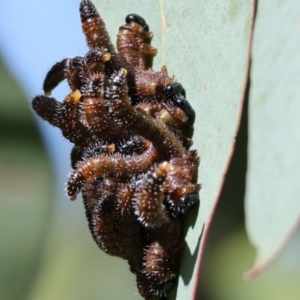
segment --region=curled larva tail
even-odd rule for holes
[[[84,126],[78,119],[79,114],[78,99],[78,93],[74,92],[69,94],[64,100],[64,102],[62,103],[53,98],[44,96],[43,95],[37,96],[32,100],[32,107],[40,117],[48,122],[52,125],[59,128],[65,138],[76,145],[82,145],[90,143],[92,141],[93,137],[87,130]]]
[[[45,96],[50,96],[52,91],[59,83],[65,79],[66,79],[67,75],[65,71],[68,59],[63,59],[63,60],[54,64],[48,72],[44,80],[43,87],[44,92]]]

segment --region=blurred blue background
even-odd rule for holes
[[[86,48],[81,29],[78,11],[79,1],[65,0],[40,1],[34,0],[21,1],[11,0],[0,3],[0,179],[0,299],[6,300],[23,299],[37,300],[52,299],[142,299],[136,293],[135,280],[125,262],[102,253],[93,242],[86,223],[83,206],[80,198],[72,204],[64,194],[64,187],[70,168],[69,157],[70,145],[57,130],[35,117],[30,108],[30,102],[33,97],[42,92],[42,84],[46,73],[52,65],[63,58],[86,54]],[[243,201],[245,186],[247,135],[247,113],[245,113],[237,140],[237,146],[212,226],[205,255],[198,298],[203,300],[276,299],[298,299],[299,294],[300,264],[299,253],[300,237],[297,233],[292,244],[276,263],[255,281],[247,283],[242,280],[242,273],[251,267],[254,259],[254,252],[246,237],[244,229]],[[53,93],[54,97],[61,100],[68,92],[67,84],[63,83]]]
[[[133,299],[141,299],[136,293],[134,276],[129,272],[126,263],[119,259],[110,257],[102,253],[93,242],[87,226],[83,206],[80,198],[72,204],[65,195],[64,188],[70,168],[69,155],[71,146],[61,135],[59,131],[37,118],[30,109],[30,101],[36,95],[42,93],[42,84],[46,73],[53,64],[66,57],[85,54],[87,48],[82,34],[78,10],[79,1],[39,1],[35,0],[21,1],[0,1],[0,52],[1,56],[0,91],[0,122],[1,126],[0,141],[0,195],[1,199],[0,216],[1,233],[0,238],[0,299]],[[61,101],[68,92],[67,86],[64,82],[53,92],[53,96]]]
[[[72,57],[79,54],[84,54],[86,51],[83,35],[80,34],[81,28],[78,12],[78,5],[73,1],[42,1],[30,0],[22,2],[16,0],[14,1],[3,1],[0,5],[0,50],[6,66],[21,87],[27,99],[29,100],[38,93],[42,93],[42,84],[46,73],[54,63],[66,57]],[[39,125],[43,132],[42,136],[51,161],[59,176],[64,173],[69,169],[69,163],[66,158],[70,149],[70,145],[60,137],[60,133],[38,119]],[[68,91],[66,84],[62,84],[52,94],[59,99],[63,99]],[[57,178],[56,184],[60,184],[64,182],[65,178]]]

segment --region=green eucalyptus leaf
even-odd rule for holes
[[[51,219],[53,210],[52,194],[53,184],[53,173],[44,148],[25,97],[20,88],[6,68],[0,57],[0,76],[1,80],[0,97],[0,203],[0,293],[0,299],[22,299],[26,295],[35,279],[39,262],[39,255],[45,241],[48,228],[48,224]]]
[[[200,193],[201,203],[187,214],[186,245],[182,261],[178,289],[171,292],[170,299],[193,299],[195,296],[204,244],[215,206],[218,199],[233,150],[241,113],[249,65],[249,47],[252,27],[253,3],[246,1],[221,0],[217,1],[157,1],[143,0],[139,1],[127,0],[120,2],[108,0],[97,0],[95,3],[108,28],[113,44],[115,41],[119,26],[125,22],[125,16],[130,13],[136,13],[144,17],[154,35],[152,45],[158,48],[158,54],[155,60],[154,69],[159,71],[162,65],[166,64],[170,75],[174,75],[177,81],[181,82],[186,90],[188,100],[196,110],[196,117],[193,148],[198,150],[201,160],[199,172],[199,181],[203,186]],[[92,240],[87,228],[82,206],[80,215],[71,224],[70,219],[71,210],[76,210],[75,205],[83,205],[78,201],[68,208],[69,213],[64,216],[69,220],[56,222],[49,240],[49,247],[43,261],[43,268],[28,299],[133,299],[141,299],[141,297],[133,294],[137,289],[134,285],[134,275],[129,272],[126,262],[101,253]],[[66,228],[69,223],[71,228]]]
[[[249,113],[249,156],[247,181],[246,204],[247,230],[251,240],[257,251],[257,256],[253,269],[248,273],[248,277],[254,277],[273,261],[292,235],[300,221],[300,204],[299,200],[300,188],[300,100],[300,40],[299,36],[300,24],[300,2],[296,0],[278,1],[265,0],[259,2],[253,42],[253,62],[251,74],[251,87]]]

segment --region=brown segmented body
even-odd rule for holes
[[[123,59],[125,61],[131,65],[137,68],[144,70],[152,68],[152,62],[154,57],[157,53],[156,48],[151,47],[150,43],[152,39],[153,35],[151,32],[145,32],[142,26],[136,23],[132,22],[124,25],[119,28],[119,32],[117,36],[117,49],[119,54]]]
[[[117,38],[117,52],[111,42],[102,19],[90,0],[82,0],[80,7],[82,26],[89,50],[85,56],[65,59],[56,64],[49,70],[44,83],[44,93],[48,95],[62,80],[67,79],[72,92],[61,102],[46,96],[38,96],[33,99],[32,106],[40,117],[59,128],[64,136],[74,144],[71,156],[72,173],[67,186],[68,195],[73,200],[82,192],[89,227],[96,244],[108,254],[120,257],[128,261],[131,272],[135,274],[139,293],[147,300],[165,299],[165,295],[176,283],[180,256],[184,243],[183,229],[184,215],[187,209],[199,201],[198,194],[200,186],[197,182],[199,160],[196,151],[190,149],[195,113],[185,98],[185,90],[169,76],[165,66],[158,73],[152,69],[152,61],[157,51],[151,46],[152,34],[144,19],[132,13],[126,17],[126,24],[121,26]]]

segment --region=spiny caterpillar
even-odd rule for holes
[[[185,89],[169,75],[164,65],[159,73],[152,69],[153,58],[158,51],[150,45],[153,35],[144,19],[136,14],[129,14],[125,20],[126,24],[120,27],[117,37],[117,52],[112,44],[102,19],[92,2],[88,0],[82,0],[80,4],[80,13],[82,28],[89,50],[85,56],[65,59],[55,64],[46,75],[43,87],[45,95],[36,96],[32,101],[32,107],[40,117],[61,130],[64,137],[74,144],[71,154],[71,164],[73,169],[67,185],[67,193],[71,200],[75,200],[78,193],[82,193],[90,230],[97,245],[108,254],[118,256],[128,261],[131,272],[135,274],[139,293],[147,300],[165,299],[167,293],[176,283],[181,251],[184,245],[183,227],[184,215],[188,208],[199,202],[198,194],[200,186],[197,182],[199,159],[195,150],[190,150],[195,113],[186,98]],[[61,103],[50,96],[52,90],[65,78],[69,84],[71,91]]]

